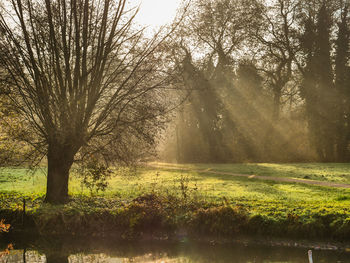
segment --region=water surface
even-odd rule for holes
[[[20,242],[14,243],[15,249],[11,251],[10,255],[0,258],[0,263],[17,263],[21,262],[32,263],[81,263],[85,262],[98,263],[124,263],[128,262],[149,263],[153,262],[160,263],[210,263],[214,262],[223,263],[233,262],[240,263],[308,263],[307,248],[271,247],[273,246],[234,244],[216,245],[205,243],[183,242],[184,243],[150,242],[122,243],[110,241],[106,242],[94,241],[76,243],[72,242],[48,241],[42,241],[34,244],[21,244]],[[350,262],[350,253],[346,252],[334,251],[313,250],[313,259],[314,263],[341,263]]]

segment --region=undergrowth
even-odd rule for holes
[[[227,176],[201,175],[173,172],[163,174],[148,172],[142,175],[129,175],[121,179],[113,178],[120,186],[116,189],[111,186],[106,192],[93,194],[89,191],[71,192],[69,203],[62,205],[51,205],[43,203],[44,195],[42,191],[35,193],[16,191],[0,190],[0,218],[11,224],[13,231],[32,231],[45,235],[107,236],[111,235],[124,238],[137,238],[141,236],[153,236],[165,238],[188,236],[223,237],[229,238],[241,235],[301,238],[331,238],[342,240],[350,240],[350,194],[348,190],[286,183],[277,183],[261,181],[251,181],[245,178],[228,178]],[[23,203],[25,199],[27,216],[23,217]]]
[[[180,197],[169,194],[151,192],[130,200],[124,200],[101,197],[73,196],[68,204],[55,206],[43,203],[43,196],[26,197],[26,229],[30,228],[42,235],[65,235],[88,236],[99,236],[103,237],[111,235],[129,239],[138,238],[143,235],[170,238],[183,233],[187,236],[235,237],[239,235],[304,238],[332,238],[340,240],[350,239],[350,214],[349,210],[336,211],[331,209],[287,210],[282,212],[277,210],[258,214],[246,206],[239,204],[234,204],[224,198],[221,203],[209,203],[187,195]],[[6,207],[1,202],[0,216],[12,225],[14,230],[22,230],[22,208],[23,196],[12,193],[2,194],[0,196],[2,201],[6,200]]]

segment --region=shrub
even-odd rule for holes
[[[221,206],[217,207],[213,207],[205,209],[198,209],[193,215],[191,222],[191,230],[197,233],[202,234],[221,235],[225,236],[232,235],[239,233],[247,225],[248,217],[246,211],[239,207],[225,206]]]

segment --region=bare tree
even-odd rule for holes
[[[258,27],[255,36],[261,47],[258,53],[263,64],[259,69],[265,73],[269,81],[273,95],[274,102],[273,117],[274,121],[279,119],[281,107],[281,99],[285,88],[292,77],[293,71],[293,62],[295,54],[298,52],[298,47],[296,35],[297,17],[297,13],[299,2],[298,0],[275,0],[265,4],[264,17],[262,26]]]
[[[24,123],[33,136],[21,139],[28,141],[47,155],[48,169],[46,201],[52,203],[62,203],[67,199],[69,172],[71,167],[82,148],[106,149],[107,146],[118,147],[114,142],[126,139],[125,132],[132,131],[132,138],[147,137],[152,142],[152,135],[156,132],[153,127],[150,133],[148,128],[159,124],[166,109],[165,103],[167,99],[164,92],[170,78],[164,71],[162,41],[168,36],[160,32],[151,38],[146,39],[142,29],[135,29],[132,25],[137,10],[126,8],[127,0],[112,1],[105,0],[9,0],[3,5],[0,16],[0,43],[1,53],[0,62],[10,75],[14,83],[9,97],[22,117]]]
[[[181,148],[186,159],[193,161],[205,152],[206,160],[218,162],[232,160],[232,133],[239,133],[236,128],[237,126],[233,117],[229,110],[233,100],[232,96],[234,88],[235,67],[239,60],[247,43],[249,32],[258,22],[260,15],[259,10],[254,7],[255,1],[229,0],[216,1],[210,0],[193,0],[189,8],[190,13],[183,22],[182,26],[178,32],[178,46],[174,54],[181,69],[179,74],[183,77],[182,84],[192,90],[185,111],[184,118],[180,118],[179,123],[182,127],[186,127],[189,129],[181,128],[181,136],[177,136],[181,141],[177,145],[185,145]],[[195,146],[185,147],[191,145],[182,141],[189,137],[187,133],[195,133],[202,143],[196,143]],[[201,154],[192,154],[196,152]]]

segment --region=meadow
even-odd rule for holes
[[[236,212],[245,214],[250,218],[258,218],[257,227],[262,228],[261,224],[275,229],[277,223],[280,228],[277,232],[284,232],[283,227],[287,224],[293,223],[291,232],[295,231],[294,227],[298,227],[299,232],[304,231],[306,226],[313,236],[328,236],[330,231],[337,232],[339,236],[343,237],[350,233],[350,189],[318,186],[299,183],[290,183],[219,174],[212,173],[215,171],[231,172],[239,174],[260,175],[276,177],[301,178],[323,181],[346,183],[350,182],[350,164],[218,164],[214,165],[206,164],[178,165],[157,163],[158,168],[150,167],[143,167],[133,171],[122,169],[115,170],[115,174],[109,179],[107,188],[103,191],[90,190],[82,185],[79,175],[73,171],[69,184],[70,195],[76,200],[81,199],[86,200],[78,205],[74,204],[74,211],[101,210],[107,208],[112,210],[123,205],[131,204],[140,197],[150,195],[163,196],[167,201],[174,197],[182,203],[191,203],[191,208],[186,213],[195,211],[203,213],[202,209],[209,209],[213,207],[233,207]],[[41,203],[45,192],[46,177],[44,169],[38,169],[35,173],[22,168],[6,168],[1,170],[0,181],[0,196],[1,208],[20,209],[23,196],[33,203],[26,209],[36,211],[48,206]],[[220,212],[215,211],[213,218],[220,217]],[[69,204],[63,209],[70,209]],[[202,217],[198,222],[205,221]],[[330,230],[333,226],[336,230]]]
[[[317,186],[295,183],[278,182],[245,178],[219,174],[206,173],[207,170],[241,174],[260,175],[277,177],[300,178],[333,182],[350,183],[350,164],[228,164],[217,164],[213,165],[207,164],[179,165],[157,163],[159,168],[145,167],[132,171],[118,169],[108,181],[108,185],[105,191],[91,191],[82,185],[79,176],[73,171],[69,184],[70,195],[86,195],[101,196],[126,200],[131,200],[149,192],[169,193],[181,196],[195,197],[209,202],[218,203],[225,199],[232,203],[245,205],[254,211],[263,212],[270,212],[269,206],[273,204],[279,205],[282,212],[291,209],[303,209],[307,207],[332,208],[342,208],[350,205],[350,189]],[[44,169],[39,169],[32,171],[22,168],[6,168],[1,170],[0,177],[0,192],[15,192],[22,195],[44,195],[46,187],[46,174]]]

